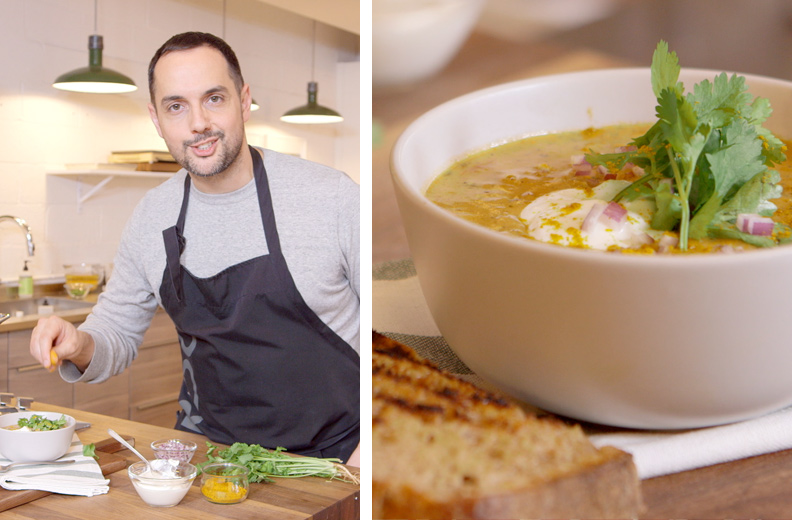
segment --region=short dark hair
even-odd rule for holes
[[[148,70],[148,82],[151,101],[154,102],[154,69],[161,57],[170,52],[193,49],[202,46],[207,46],[218,50],[224,57],[228,65],[229,73],[238,91],[241,92],[244,82],[238,60],[232,48],[222,39],[210,33],[196,32],[186,32],[172,36],[155,53],[150,62]]]

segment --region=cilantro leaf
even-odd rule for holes
[[[652,60],[652,70],[657,72],[652,74],[652,86],[656,97],[660,97],[661,93],[665,90],[681,90],[678,80],[680,69],[678,58],[675,52],[669,52],[668,43],[662,40],[658,44]]]

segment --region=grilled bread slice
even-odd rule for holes
[[[612,447],[595,448],[578,426],[570,426],[554,418],[532,416],[509,400],[441,370],[419,356],[410,348],[374,332],[373,347],[372,505],[374,518],[456,518],[634,518],[642,509],[639,480],[630,455]]]

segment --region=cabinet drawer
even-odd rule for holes
[[[181,386],[182,378],[182,362],[179,343],[171,343],[154,347],[141,348],[137,357],[130,367],[130,403],[133,407],[137,403],[155,400],[178,392]]]
[[[157,399],[135,403],[130,408],[130,420],[169,428],[173,428],[176,423],[176,415],[180,407],[178,404],[178,392],[172,394],[163,396]]]
[[[170,342],[178,342],[178,335],[172,321],[164,310],[160,309],[155,314],[152,319],[151,324],[144,335],[141,348],[151,345],[155,345]]]
[[[104,382],[95,384],[81,383],[75,384],[73,389],[74,397],[74,408],[80,410],[107,415],[124,419],[128,419],[129,399],[129,370],[119,375],[113,376]]]
[[[13,331],[8,333],[8,364],[11,369],[20,367],[24,367],[38,364],[30,353],[30,347],[31,329]]]
[[[71,407],[73,402],[73,385],[62,380],[57,372],[49,372],[42,366],[38,364],[29,364],[25,366],[10,368],[9,373],[8,391],[18,396],[33,397],[37,401],[62,406]]]

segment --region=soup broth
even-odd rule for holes
[[[644,227],[639,216],[653,208],[637,208],[630,212],[629,221],[636,225],[635,237],[642,237],[632,241],[609,241],[611,237],[596,245],[580,237],[579,222],[577,231],[562,218],[545,218],[540,225],[526,221],[526,207],[541,197],[573,189],[590,196],[598,189],[611,195],[641,176],[644,172],[629,165],[618,171],[595,167],[591,168],[583,161],[584,154],[590,151],[603,152],[613,151],[646,132],[650,124],[629,124],[535,136],[493,147],[470,155],[456,162],[433,181],[426,193],[427,197],[438,205],[467,220],[500,232],[567,246],[626,252],[653,254],[659,251],[679,253],[678,248],[664,246],[668,237],[673,238],[674,232],[658,232]],[[775,168],[781,175],[784,195],[771,201],[778,207],[772,218],[776,221],[792,225],[792,166],[788,161]],[[740,240],[703,238],[689,242],[689,253],[748,250],[756,248]],[[562,213],[570,213],[579,207],[573,199],[564,199]]]

